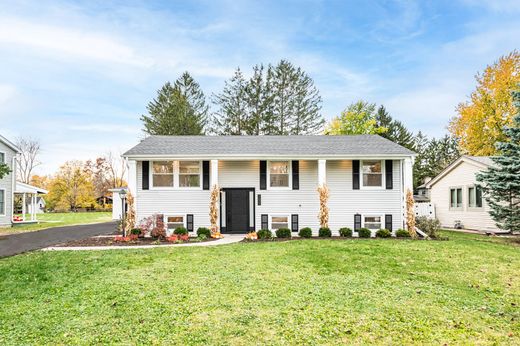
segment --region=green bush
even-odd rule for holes
[[[199,227],[197,230],[197,236],[199,236],[203,235],[207,238],[211,237],[211,231],[207,228],[203,227]]]
[[[140,235],[141,233],[141,229],[137,228],[133,228],[132,230],[131,228],[130,234],[135,235]]]
[[[391,237],[391,231],[387,229],[381,229],[376,232],[376,237],[383,238],[387,238]]]
[[[440,221],[436,219],[429,218],[425,216],[421,216],[421,217],[416,218],[416,227],[425,233],[432,238],[438,238],[438,233],[440,229]]]
[[[257,232],[257,235],[258,239],[271,239],[272,237],[272,232],[270,230],[266,229],[262,229]]]
[[[341,237],[352,237],[352,230],[350,228],[346,227],[345,228],[341,228],[339,229],[339,233]]]
[[[209,238],[209,237],[204,234],[199,234],[196,240],[199,241],[203,241]]]
[[[358,234],[360,238],[369,238],[371,237],[371,233],[370,229],[366,228],[361,228],[358,230]]]
[[[401,238],[409,238],[410,236],[409,232],[406,230],[402,229],[398,229],[396,232],[396,237]]]
[[[292,234],[291,235],[291,230],[288,228],[279,228],[281,229],[277,229],[275,233],[277,238],[291,238]]]
[[[311,228],[307,227],[303,228],[299,231],[299,236],[303,238],[311,238],[312,236],[312,232]]]
[[[184,227],[179,227],[175,229],[173,233],[177,235],[186,235],[188,234],[188,230]]]
[[[319,229],[319,237],[331,237],[332,235],[331,230],[327,227],[323,227]]]

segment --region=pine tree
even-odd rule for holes
[[[173,86],[168,82],[159,90],[156,98],[148,104],[147,108],[149,115],[142,115],[141,119],[143,122],[145,132],[151,135],[200,135],[204,133],[204,124],[191,105],[186,97],[179,88]]]
[[[220,93],[215,95],[213,101],[219,108],[214,119],[215,127],[215,132],[220,135],[245,135],[250,127],[248,121],[246,93],[246,82],[240,68],[237,68],[233,76],[230,80],[225,82],[224,90]]]
[[[500,228],[511,232],[516,231],[520,231],[520,90],[513,92],[513,100],[517,110],[517,114],[513,119],[513,125],[504,128],[504,133],[506,141],[497,143],[496,146],[499,155],[491,158],[495,165],[491,167],[487,170],[477,175],[477,180],[482,183],[482,188],[486,200],[490,208],[490,214]]]
[[[260,135],[264,133],[265,129],[265,116],[268,106],[271,101],[267,91],[269,80],[264,77],[264,69],[263,65],[255,65],[253,68],[253,75],[245,87],[245,94],[247,106],[248,117],[246,133],[249,135]]]
[[[296,74],[297,76],[295,85],[294,106],[293,116],[291,120],[291,129],[290,133],[295,135],[308,134],[314,134],[321,131],[325,122],[320,113],[322,100],[318,90],[314,85],[314,81],[299,68],[298,67]]]
[[[290,62],[282,60],[273,68],[273,107],[275,120],[277,124],[277,135],[289,135],[291,128],[290,129],[291,120],[294,116],[295,94],[295,85],[297,82],[296,70]]]
[[[195,115],[199,120],[200,123],[205,127],[208,122],[208,113],[209,107],[206,103],[206,98],[199,84],[194,80],[190,74],[186,71],[174,82],[174,87],[179,89],[193,109]]]
[[[415,150],[415,139],[413,133],[408,130],[404,125],[404,124],[397,120],[394,120],[386,110],[384,106],[381,105],[378,110],[376,116],[376,120],[378,127],[386,129],[386,132],[380,133],[381,136],[390,140],[411,150]]]

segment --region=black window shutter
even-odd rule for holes
[[[186,227],[189,232],[193,232],[194,228],[193,214],[187,214],[187,218],[186,225],[188,227]]]
[[[208,161],[204,161],[202,162],[203,178],[203,190],[209,190],[210,184],[210,171],[209,173],[210,166],[210,162]]]
[[[298,232],[298,226],[299,228],[298,221],[298,214],[292,214],[291,217],[291,226],[292,232]]]
[[[386,214],[385,217],[385,229],[387,229],[391,231],[392,231],[392,215],[390,214]]]
[[[262,190],[266,190],[266,161],[260,161],[260,189]]]
[[[353,188],[354,190],[358,190],[360,187],[360,161],[358,160],[353,160],[352,163],[352,170]]]
[[[355,214],[354,217],[354,230],[357,231],[361,228],[361,215],[359,214]]]
[[[145,190],[149,190],[149,161],[142,161],[142,189]]]
[[[261,229],[268,229],[268,215],[266,214],[262,214],[261,217]]]
[[[386,189],[393,189],[393,160],[385,160],[385,165],[386,185]]]
[[[297,160],[293,160],[292,163],[292,189],[295,190],[299,190],[299,161]]]

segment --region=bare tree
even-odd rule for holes
[[[112,183],[112,188],[117,188],[122,187],[127,183],[123,180],[126,173],[126,162],[122,159],[121,155],[114,154],[113,152],[109,152],[105,155],[105,159],[108,167],[110,180]]]
[[[35,168],[41,164],[41,163],[38,159],[41,149],[40,143],[39,139],[19,137],[16,140],[16,146],[20,149],[21,153],[18,160],[17,171],[18,179],[23,182],[29,184],[31,180],[31,177]]]

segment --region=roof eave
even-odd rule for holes
[[[227,154],[216,155],[192,154],[188,155],[158,154],[123,154],[122,157],[134,160],[165,159],[207,159],[230,160],[273,159],[294,159],[307,160],[330,159],[352,159],[375,158],[387,159],[385,158],[402,159],[418,156],[414,153],[410,153],[408,154],[375,154],[327,155],[277,154],[237,154],[233,155]]]

